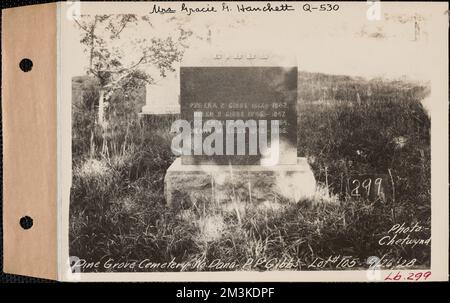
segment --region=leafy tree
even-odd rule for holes
[[[170,36],[162,37],[158,34],[148,16],[138,16],[134,14],[117,14],[113,15],[83,15],[74,20],[76,25],[80,29],[81,37],[80,41],[88,57],[87,75],[93,77],[97,80],[99,87],[98,101],[96,102],[97,112],[95,125],[100,128],[103,137],[102,152],[108,153],[107,145],[105,140],[109,125],[109,121],[107,113],[111,96],[118,90],[123,90],[130,87],[135,87],[146,83],[150,84],[154,83],[157,77],[165,77],[168,71],[175,71],[174,64],[180,61],[187,45],[186,40],[192,35],[192,31],[184,29],[179,21],[175,19],[169,20],[167,25],[174,27],[170,32]],[[92,138],[95,130],[91,128],[91,156],[93,156],[93,142]]]

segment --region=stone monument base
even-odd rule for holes
[[[164,190],[167,204],[173,207],[185,209],[211,203],[218,205],[233,202],[243,202],[256,203],[273,202],[277,203],[284,201],[297,202],[303,199],[313,198],[316,188],[316,182],[310,166],[305,158],[297,158],[297,164],[291,165],[262,166],[258,165],[207,165],[203,164],[197,165],[182,165],[181,158],[177,158],[168,169],[166,173]]]

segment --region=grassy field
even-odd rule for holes
[[[415,266],[425,267],[430,265],[430,247],[425,245],[409,246],[380,246],[377,241],[395,224],[412,225],[417,222],[425,228],[413,235],[424,240],[430,236],[430,173],[430,120],[420,101],[429,93],[425,85],[403,81],[367,80],[349,77],[307,73],[299,73],[298,130],[298,154],[308,158],[320,186],[321,193],[313,200],[296,203],[285,201],[278,206],[261,210],[248,202],[242,201],[245,216],[239,218],[235,212],[228,212],[217,209],[210,211],[207,216],[193,209],[183,211],[173,210],[165,205],[163,180],[166,170],[175,158],[170,151],[171,136],[168,129],[177,116],[148,117],[139,121],[136,116],[128,115],[119,122],[127,127],[118,128],[109,138],[110,153],[102,156],[97,147],[92,157],[88,149],[89,135],[82,127],[82,110],[74,110],[73,171],[70,212],[70,255],[91,262],[113,259],[117,262],[149,260],[157,262],[204,260],[206,265],[220,258],[224,266],[194,268],[190,270],[240,270],[248,260],[296,259],[293,270],[333,269],[332,263],[320,268],[309,266],[319,259],[326,259],[331,256],[351,256],[357,259],[355,267],[367,267],[366,259],[370,256],[409,260],[416,259]],[[385,202],[351,197],[342,192],[342,180],[357,174],[383,174],[389,177],[389,194]],[[79,78],[75,84],[81,88],[73,97],[82,103],[95,96],[95,87],[87,89]],[[251,269],[280,269],[262,261]],[[151,271],[151,268],[116,268],[115,271]],[[130,101],[135,105],[143,100],[141,92]],[[99,268],[84,271],[107,271],[112,269]],[[100,142],[98,134],[94,133],[94,142]],[[234,261],[236,266],[225,267]]]

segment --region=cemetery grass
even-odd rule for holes
[[[193,270],[238,270],[248,259],[285,260],[301,260],[294,269],[303,270],[332,269],[308,267],[317,258],[326,259],[330,256],[352,256],[359,259],[357,267],[367,267],[366,260],[369,256],[411,260],[417,259],[416,266],[425,267],[430,265],[430,246],[403,247],[397,246],[387,247],[378,245],[378,240],[395,224],[411,225],[416,222],[430,228],[430,120],[420,101],[428,94],[426,86],[408,82],[376,80],[369,81],[347,77],[329,76],[318,74],[303,74],[299,91],[298,148],[300,156],[307,156],[320,186],[316,197],[296,203],[279,199],[277,204],[270,201],[255,206],[246,201],[238,201],[227,208],[213,207],[211,201],[185,209],[173,209],[166,206],[164,198],[164,174],[175,158],[170,151],[171,138],[169,127],[178,116],[149,117],[146,121],[131,120],[127,127],[127,134],[117,134],[108,141],[106,154],[100,150],[101,136],[95,136],[96,150],[92,155],[87,148],[74,152],[69,226],[70,255],[92,262],[112,260],[116,263],[149,260],[155,263],[162,263],[174,260],[179,263],[197,260],[203,260],[214,267],[198,268]],[[366,174],[385,173],[393,185],[385,202],[350,197],[341,193],[342,179],[354,174]],[[88,137],[74,136],[74,146],[87,146]],[[131,268],[124,266],[113,271],[151,271],[155,269]],[[264,263],[251,270],[276,270]],[[425,239],[429,237],[429,229],[414,236]],[[114,270],[101,267],[84,271],[107,271]],[[238,264],[237,269],[231,266],[232,261]]]

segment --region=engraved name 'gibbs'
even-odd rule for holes
[[[191,128],[191,123],[186,120],[177,120],[172,124],[171,133],[179,133],[173,138],[171,147],[172,151],[175,155],[193,155],[254,155],[261,154],[268,163],[276,162],[279,154],[279,120],[270,120],[270,132],[268,130],[267,120],[232,120],[227,120],[224,122],[217,120],[207,120],[203,124],[202,112],[194,112],[193,128]],[[270,133],[270,147],[267,138]],[[225,129],[225,147],[223,132]],[[203,134],[209,134],[203,139]],[[245,140],[248,133],[248,141]]]

